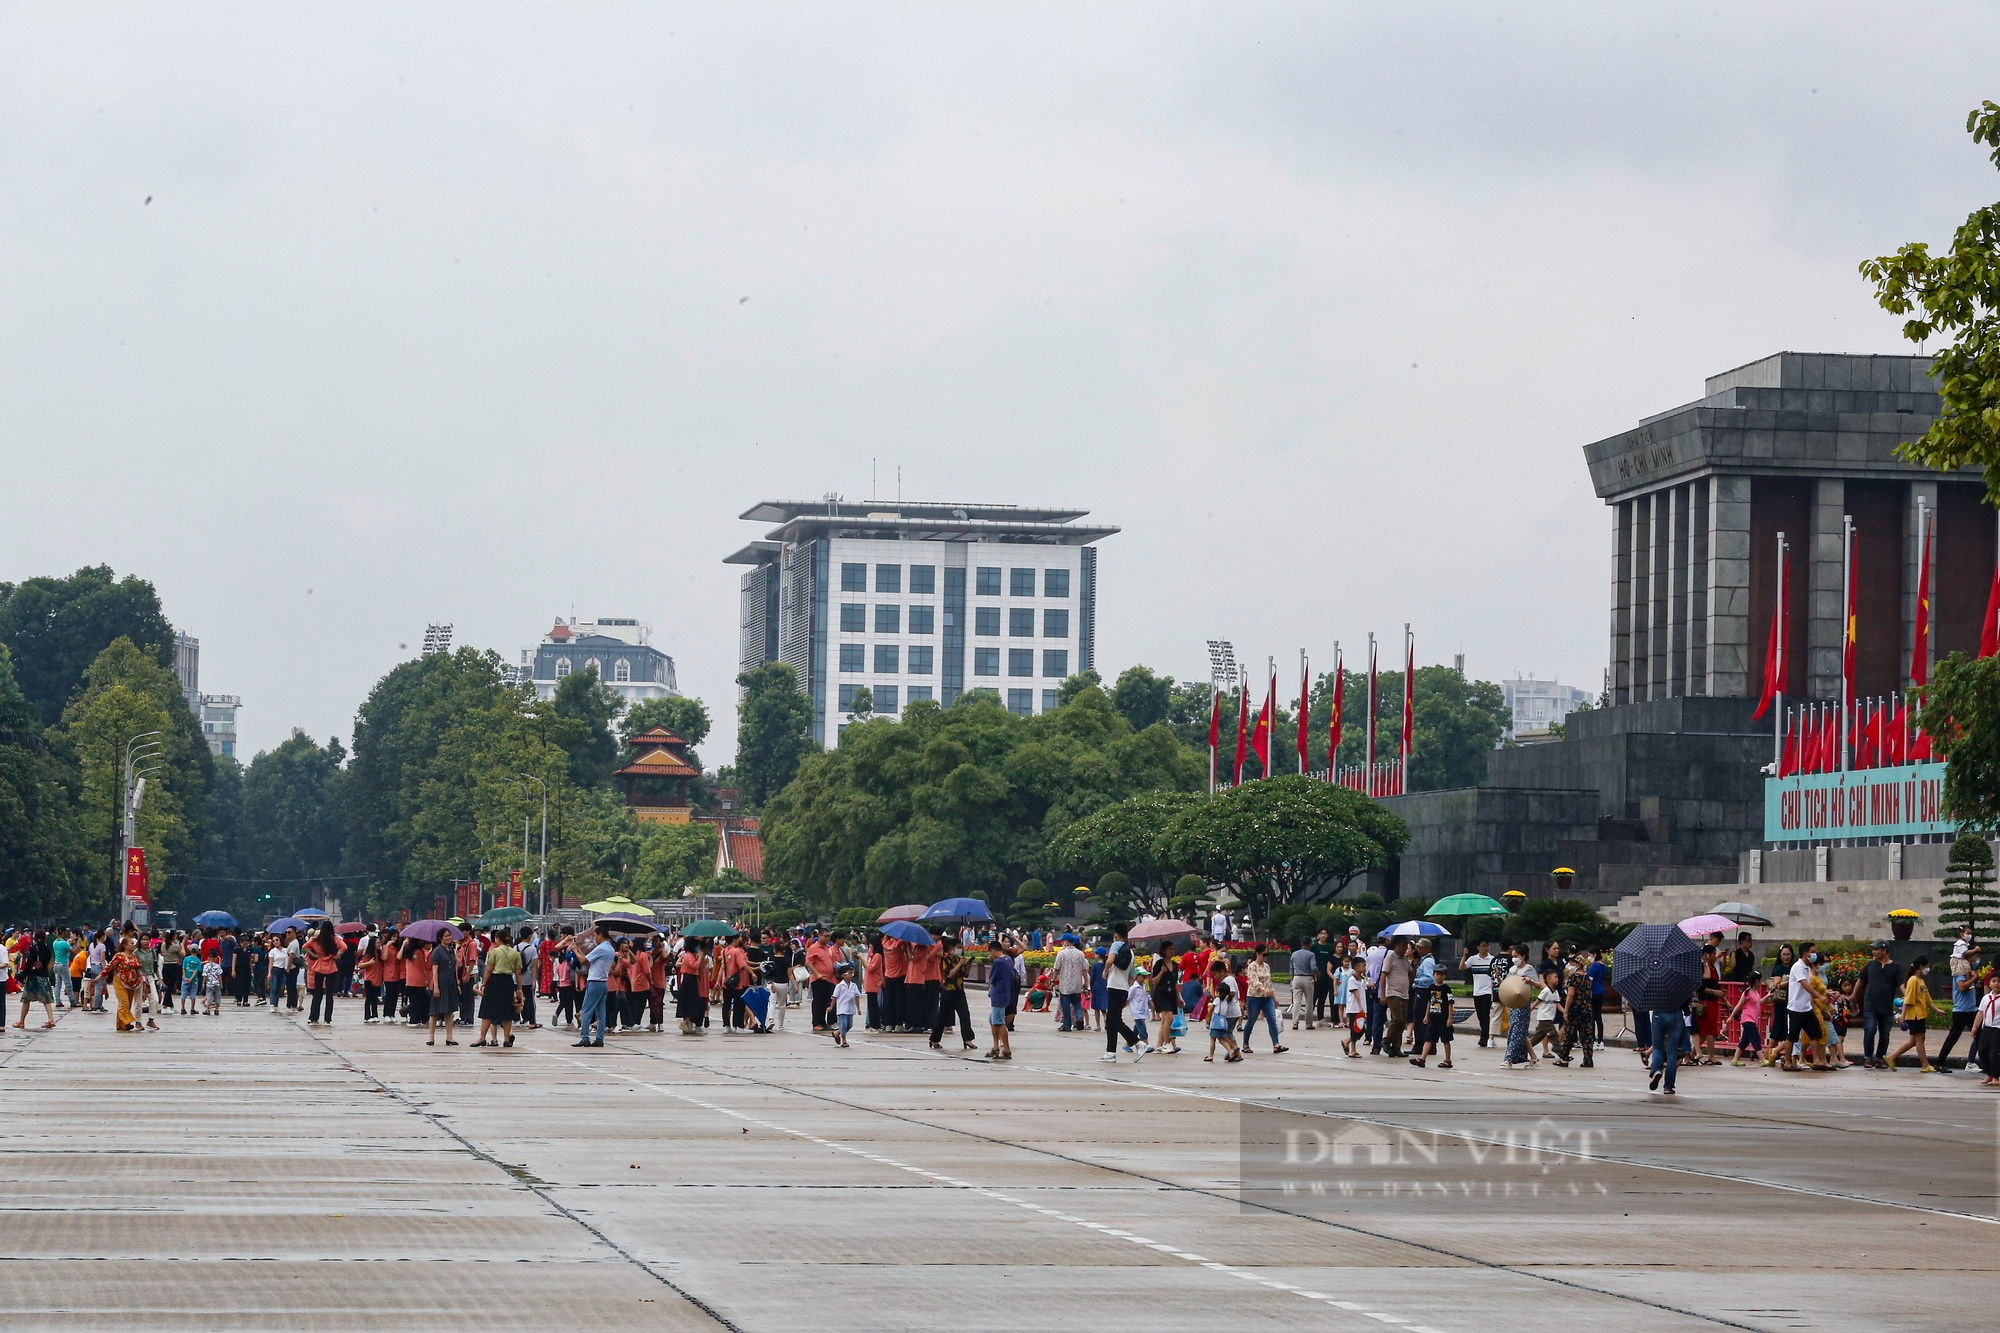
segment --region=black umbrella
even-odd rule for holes
[[[1701,978],[1701,948],[1675,925],[1638,925],[1614,949],[1612,982],[1635,1011],[1670,1011],[1680,1009],[1696,991]]]

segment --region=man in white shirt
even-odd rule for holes
[[[1066,935],[1054,961],[1058,999],[1059,1031],[1081,1030],[1084,1026],[1081,996],[1088,974],[1088,962],[1082,951],[1076,947],[1075,937]]]
[[[603,925],[594,926],[595,938],[582,958],[587,969],[584,989],[580,1040],[573,1045],[599,1047],[603,1046],[608,976],[616,957],[616,949],[610,942],[609,933]]]
[[[1224,911],[1219,908],[1212,914],[1210,929],[1212,943],[1220,944],[1226,942],[1230,937],[1229,919]]]
[[[522,959],[522,970],[517,982],[521,999],[521,1021],[527,1029],[539,1029],[540,1025],[536,1020],[536,1001],[540,975],[538,961],[542,945],[531,928],[515,946]]]
[[[1792,1034],[1802,1045],[1806,1059],[1815,1059],[1814,1051],[1824,1043],[1824,1030],[1814,1009],[1814,998],[1822,987],[1814,969],[1818,959],[1817,950],[1802,944],[1788,978],[1788,1008]]]
[[[1488,942],[1481,941],[1471,956],[1466,959],[1465,967],[1472,977],[1472,994],[1475,1011],[1480,1030],[1478,1045],[1483,1048],[1489,1044],[1491,1014],[1493,999],[1493,971],[1496,961],[1491,954]]]

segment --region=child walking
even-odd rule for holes
[[[1760,984],[1759,975],[1753,971],[1743,992],[1724,1024],[1725,1030],[1729,1021],[1741,1020],[1740,1033],[1735,1056],[1730,1063],[1732,1067],[1741,1067],[1747,1054],[1754,1064],[1763,1049],[1763,1031],[1766,993]]]
[[[849,1048],[848,1034],[853,1026],[859,1005],[861,992],[852,980],[853,970],[851,964],[843,963],[836,967],[837,981],[833,992],[836,1020],[835,1042],[838,1047]]]

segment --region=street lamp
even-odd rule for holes
[[[547,914],[546,890],[548,789],[546,781],[534,775],[522,774],[520,778],[540,785],[542,798],[540,854],[540,864],[538,882],[539,915],[543,916]]]
[[[143,799],[146,779],[164,770],[164,745],[158,738],[165,734],[161,729],[134,736],[126,745],[121,773],[120,806],[120,844],[114,878],[114,900],[117,919],[122,922],[128,919],[129,901],[124,894],[124,874],[130,851],[136,840],[136,814]]]

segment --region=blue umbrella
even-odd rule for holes
[[[291,916],[302,919],[327,919],[329,914],[322,910],[314,907],[308,907],[295,910]]]
[[[890,923],[882,928],[882,934],[912,944],[926,946],[934,944],[935,940],[928,932],[911,922],[899,921]]]
[[[956,924],[992,921],[989,905],[979,899],[960,897],[946,899],[931,905],[917,920],[924,922],[932,922]]]
[[[1394,924],[1380,932],[1377,938],[1408,937],[1439,937],[1451,935],[1449,931],[1436,923],[1420,920],[1411,920]]]
[[[295,917],[287,917],[275,920],[265,927],[267,932],[281,934],[288,930],[295,930],[303,934],[311,930],[312,926],[306,922]]]
[[[1613,984],[1634,1010],[1655,1011],[1679,1009],[1693,995],[1701,980],[1701,947],[1675,925],[1638,925],[1615,948],[1613,958]]]
[[[238,920],[232,914],[221,910],[210,910],[197,915],[194,919],[194,924],[200,927],[224,929],[238,927]]]

